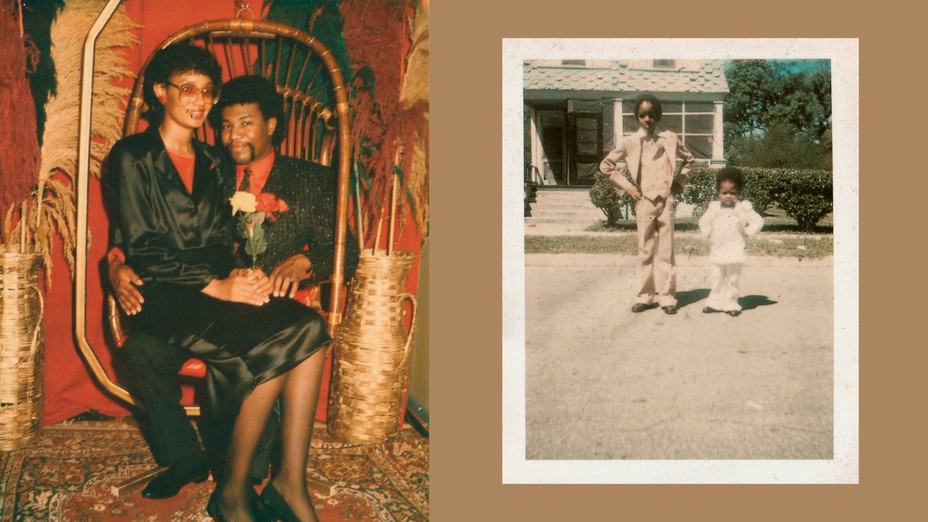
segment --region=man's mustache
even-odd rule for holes
[[[256,155],[255,145],[251,143],[246,143],[249,150],[249,158],[248,163],[252,163],[255,159]],[[226,146],[227,151],[231,152],[231,148],[234,142],[230,142]]]

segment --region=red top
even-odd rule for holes
[[[178,155],[168,151],[168,154],[188,192],[192,194],[195,163],[195,157],[187,157]]]

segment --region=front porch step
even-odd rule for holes
[[[535,192],[535,202],[529,202],[530,217],[526,217],[526,224],[537,223],[553,223],[574,224],[580,226],[589,226],[605,219],[604,213],[591,203],[589,196],[589,187],[573,188],[555,188],[539,187]]]

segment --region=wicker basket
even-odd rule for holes
[[[405,390],[408,378],[408,366],[412,335],[415,325],[416,299],[404,291],[406,275],[415,258],[415,253],[395,252],[391,254],[362,252],[359,266],[349,288],[344,319],[336,332],[327,414],[327,427],[332,436],[344,442],[357,444],[378,443],[397,433],[400,424]],[[410,329],[406,330],[404,322],[406,300],[412,304],[412,321]]]
[[[21,448],[36,436],[40,428],[43,408],[44,330],[44,301],[38,286],[38,271],[42,255],[0,252],[0,450],[7,451]]]

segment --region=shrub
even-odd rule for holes
[[[695,205],[693,216],[699,216],[704,212],[710,202],[718,198],[716,182],[716,169],[700,168],[690,171],[685,192],[677,198],[682,202]],[[762,214],[767,209],[775,202],[775,196],[777,180],[767,172],[771,169],[743,168],[742,170],[745,176],[745,183],[742,198],[751,201],[756,211]]]
[[[621,219],[621,208],[630,203],[633,209],[634,199],[627,195],[619,196],[613,184],[608,180],[608,176],[598,171],[594,175],[595,179],[594,183],[589,192],[592,203],[604,213],[607,219],[607,225],[615,225],[617,219]]]
[[[703,214],[711,201],[717,199],[716,178],[716,170],[705,168],[697,168],[690,171],[685,188],[684,192],[677,196],[677,201],[694,205],[693,216],[699,216]]]
[[[733,166],[744,167],[811,169],[831,169],[830,141],[818,143],[789,125],[775,124],[761,137],[734,138],[731,142],[726,156]],[[829,134],[826,139],[831,140]]]
[[[771,206],[775,205],[792,218],[796,220],[801,230],[811,230],[820,219],[833,210],[832,175],[830,171],[814,170],[752,168],[741,168],[745,175],[745,185],[742,198],[751,201],[756,211],[762,214]],[[716,170],[701,168],[691,171],[685,192],[679,197],[680,201],[694,205],[693,216],[699,216],[704,212],[710,201],[718,198],[715,179]]]
[[[801,230],[811,231],[818,221],[833,210],[833,180],[832,173],[828,171],[807,171],[783,171],[779,173],[780,178],[779,189],[776,198],[778,207],[788,215],[796,220]]]

